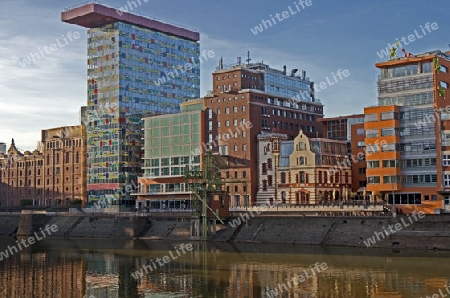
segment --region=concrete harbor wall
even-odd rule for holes
[[[255,217],[232,227],[230,218],[224,225],[217,223],[217,233],[213,235],[211,240],[217,242],[246,243],[260,243],[331,246],[365,247],[392,248],[404,248],[450,250],[450,215],[430,215],[417,219],[403,215],[396,218],[383,217]],[[0,235],[11,235],[26,236],[31,235],[47,225],[56,225],[59,229],[48,237],[118,238],[138,238],[150,240],[169,240],[192,241],[190,234],[190,220],[186,218],[157,218],[133,216],[90,215],[76,214],[72,215],[28,213],[20,214],[6,214],[0,215]],[[393,233],[388,230],[396,225],[398,229]],[[368,242],[369,237],[372,241]]]

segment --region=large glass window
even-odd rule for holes
[[[383,168],[392,168],[399,167],[400,165],[400,164],[399,160],[383,160],[382,162]]]
[[[418,193],[396,194],[388,193],[388,204],[394,204],[394,200],[396,205],[409,204],[421,204],[421,195],[422,194]]]
[[[380,162],[378,161],[367,161],[367,168],[379,168],[380,166]]]
[[[369,176],[371,177],[367,177],[367,183],[372,184],[379,184],[380,182],[380,176]]]
[[[365,115],[365,122],[377,122],[378,120],[378,114],[369,114]]]
[[[385,113],[381,113],[381,120],[394,120],[398,119],[398,113],[396,112],[387,112]]]
[[[379,135],[378,129],[369,129],[371,130],[366,130],[366,137],[369,138],[378,137]]]
[[[394,128],[385,128],[381,130],[381,135],[383,136],[387,136],[398,135],[398,129]]]

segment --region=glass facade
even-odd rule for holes
[[[141,119],[146,116],[179,112],[179,104],[187,99],[199,97],[200,71],[198,60],[199,54],[199,44],[195,41],[122,22],[117,22],[88,30],[88,104],[86,122],[88,163],[87,178],[89,200],[107,199],[122,199],[120,189],[136,180],[140,171],[142,142],[142,126]]]
[[[146,118],[144,121],[145,125],[144,164],[144,177],[148,178],[182,176],[187,165],[191,170],[200,171],[200,155],[203,149],[201,147],[201,111],[193,111],[174,115],[169,115]]]
[[[264,91],[282,97],[298,99],[298,100],[312,102],[311,94],[312,94],[309,81],[294,77],[290,77],[285,75],[280,75],[269,73],[264,73]]]

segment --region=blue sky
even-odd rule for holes
[[[296,68],[307,71],[307,76],[317,83],[325,81],[327,76],[332,80],[332,73],[346,69],[350,72],[349,76],[316,94],[325,106],[325,117],[361,113],[364,107],[377,104],[376,83],[378,72],[374,64],[388,59],[382,59],[376,54],[397,38],[406,37],[416,30],[422,37],[404,47],[413,54],[437,49],[449,51],[450,32],[449,0],[435,0],[431,2],[414,0],[386,1],[358,1],[312,0],[312,5],[301,10],[297,13],[256,35],[250,30],[277,13],[289,10],[289,5],[295,11],[295,0],[263,1],[220,1],[140,0],[141,4],[131,12],[153,16],[200,31],[202,50],[213,50],[217,56],[201,65],[201,96],[211,89],[211,74],[215,69],[219,57],[223,56],[225,64],[233,64],[238,56],[245,57],[249,50],[253,62],[263,61],[272,67],[281,69],[286,64],[288,69]],[[60,22],[60,13],[66,7],[80,5],[79,1],[66,0],[62,1],[2,0],[0,4],[0,142],[10,143],[11,138],[15,138],[18,148],[33,149],[40,138],[40,130],[65,125],[77,125],[79,121],[79,107],[86,104],[86,28]],[[36,52],[67,35],[69,31],[78,32],[81,36],[24,68],[19,63],[32,52]],[[438,29],[424,35],[420,29],[428,22],[437,23]],[[127,6],[127,0],[102,1],[118,7]]]

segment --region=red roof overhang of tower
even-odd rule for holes
[[[68,10],[61,13],[61,20],[67,23],[74,24],[88,28],[95,28],[115,22],[119,21],[162,32],[195,41],[199,41],[200,37],[198,32],[196,32],[159,21],[149,19],[145,17],[136,15],[112,8],[97,4],[92,3]]]

